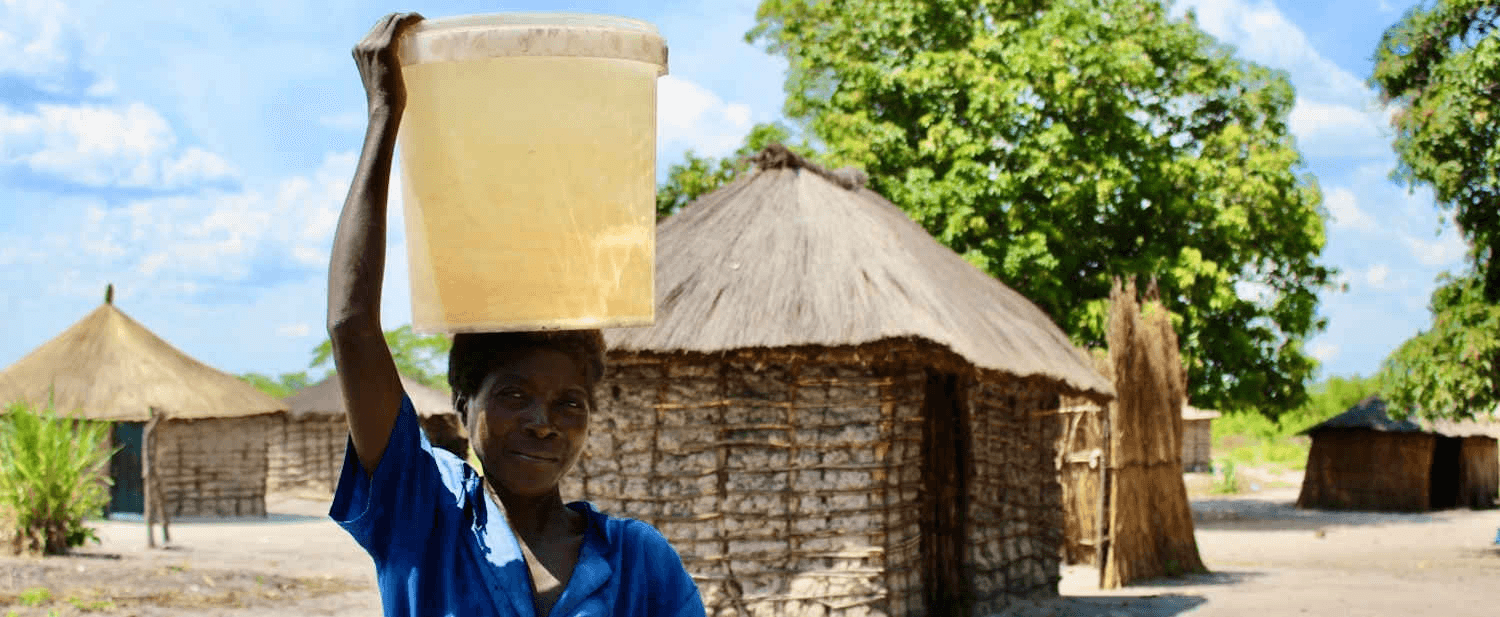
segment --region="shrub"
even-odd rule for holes
[[[0,420],[0,510],[10,511],[6,518],[12,525],[10,540],[14,552],[58,554],[89,541],[99,542],[94,530],[83,525],[85,517],[100,512],[108,502],[106,466],[112,453],[104,447],[109,425],[60,417],[49,403],[46,409],[34,410],[25,403],[11,404]]]
[[[1223,460],[1216,467],[1218,472],[1215,477],[1212,492],[1219,494],[1237,494],[1239,490],[1236,472],[1234,460]]]

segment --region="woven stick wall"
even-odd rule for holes
[[[268,436],[281,421],[280,414],[267,414],[257,416],[195,420],[168,420],[159,425],[157,471],[161,481],[167,511],[173,516],[264,516],[267,473],[267,452]]]
[[[954,540],[948,566],[957,567],[975,607],[1001,607],[1010,596],[1056,593],[1060,489],[1052,466],[1058,396],[1053,390],[1001,376],[981,377],[963,363],[921,347],[899,345],[723,355],[619,355],[611,358],[586,454],[564,484],[565,496],[592,500],[604,511],[649,521],[668,537],[699,584],[710,615],[927,615],[932,548],[935,509],[946,508],[945,521],[970,521]],[[924,402],[932,374],[954,376],[966,381],[957,401],[970,421],[960,431],[973,453],[962,483],[968,491],[949,501],[933,500],[933,487],[924,487]],[[933,444],[933,456],[952,456],[958,445]]]
[[[827,615],[920,614],[919,504],[922,372],[878,375],[860,364],[794,362],[760,364],[702,359],[698,362],[612,360],[586,454],[564,486],[565,494],[591,500],[605,511],[651,522],[670,540],[697,581],[710,615]]]
[[[300,418],[285,416],[282,422],[272,427],[268,445],[268,462],[267,493],[302,491],[331,495],[340,472],[348,437],[347,421],[342,415],[322,416],[307,415]]]
[[[1076,397],[1063,397],[1059,413],[1054,465],[1060,480],[1064,535],[1062,557],[1064,563],[1097,565],[1100,524],[1099,511],[1101,504],[1101,467],[1104,463],[1103,456],[1104,435],[1102,421],[1106,408],[1091,399]]]
[[[1054,386],[1037,380],[981,378],[969,393],[969,429],[974,465],[969,481],[967,550],[968,574],[973,580],[973,615],[993,615],[1004,609],[1012,598],[1056,595],[1063,536],[1062,489],[1055,464],[1055,445],[1059,438],[1059,396]]]
[[[1159,303],[1154,283],[1147,289],[1145,307],[1138,301],[1134,281],[1123,285],[1117,280],[1111,294],[1108,345],[1117,397],[1110,405],[1111,468],[1109,541],[1101,583],[1102,588],[1116,588],[1140,579],[1205,570],[1197,548],[1192,517],[1182,476],[1182,408],[1185,403],[1185,373],[1167,311]]]
[[[1500,494],[1500,449],[1495,438],[1484,436],[1469,436],[1462,439],[1460,479],[1457,504],[1461,507],[1488,508],[1495,506],[1498,492]]]
[[[1384,511],[1424,511],[1430,508],[1431,466],[1437,437],[1432,433],[1378,431],[1366,429],[1333,429],[1314,431],[1303,484],[1297,504],[1301,508]]]

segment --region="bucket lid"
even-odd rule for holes
[[[533,13],[517,12],[463,16],[425,20],[414,25],[402,39],[398,51],[401,63],[405,65],[518,56],[589,57],[631,60],[657,65],[659,77],[667,72],[667,45],[654,26],[644,21],[620,17],[575,13]]]

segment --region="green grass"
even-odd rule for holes
[[[1301,470],[1305,468],[1310,442],[1308,438],[1295,434],[1309,424],[1306,419],[1288,416],[1277,422],[1253,412],[1230,412],[1212,421],[1213,449],[1216,465],[1231,464],[1241,467],[1253,466],[1266,468],[1274,472]]]
[[[1239,492],[1239,488],[1235,465],[1234,461],[1227,460],[1223,461],[1215,461],[1215,476],[1211,491],[1216,494],[1234,494]]]
[[[30,607],[36,607],[49,601],[52,596],[50,589],[43,587],[34,587],[22,591],[17,598],[22,605]]]

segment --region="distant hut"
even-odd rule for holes
[[[1425,429],[1415,422],[1390,419],[1384,400],[1370,396],[1345,412],[1305,431],[1313,439],[1298,506],[1305,508],[1386,511],[1422,511],[1458,507],[1491,507],[1495,500],[1500,466],[1494,436],[1464,435]]]
[[[86,419],[111,422],[111,444],[121,448],[110,461],[110,512],[142,512],[144,504],[141,470],[143,428],[154,412],[167,418],[157,428],[156,476],[160,479],[166,512],[174,516],[195,515],[220,516],[265,515],[267,437],[280,422],[284,404],[240,380],[189,357],[114,307],[107,291],[106,302],[66,330],[0,373],[0,402],[22,400],[44,407],[51,396],[59,412]]]
[[[283,400],[288,412],[283,423],[277,428],[269,449],[268,491],[272,493],[303,490],[331,495],[341,468],[348,438],[343,391],[334,375],[318,383],[304,388]],[[466,459],[468,452],[467,436],[448,394],[403,375],[399,379],[417,411],[424,432],[433,444]]]
[[[1184,404],[1182,413],[1183,423],[1183,448],[1182,455],[1184,471],[1191,472],[1209,471],[1212,464],[1211,454],[1212,438],[1211,422],[1222,415],[1217,411],[1201,409]]]
[[[657,230],[656,319],[654,327],[608,331],[610,367],[600,390],[600,411],[583,460],[563,490],[615,512],[653,522],[671,541],[698,582],[710,614],[822,616],[997,613],[1012,597],[1057,594],[1061,532],[1060,488],[1053,460],[1061,395],[1109,398],[1113,387],[1073,350],[1065,334],[1035,305],[939,244],[895,206],[866,187],[860,172],[823,170],[778,145],[755,156],[756,169],[662,222]]]

